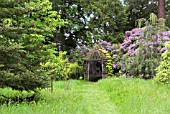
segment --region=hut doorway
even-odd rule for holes
[[[94,81],[98,81],[100,79],[104,78],[108,76],[106,65],[107,58],[106,58],[105,54],[100,51],[98,46],[99,45],[95,44],[93,49],[91,53],[88,55],[87,56],[87,57],[83,59],[84,61],[84,78],[85,80]]]
[[[89,76],[89,81],[96,81],[100,79],[102,79],[102,63],[98,61],[93,61],[92,65],[91,63],[90,65],[89,74],[91,74],[90,78]]]

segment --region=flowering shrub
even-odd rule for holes
[[[170,40],[170,31],[162,32],[161,31],[157,26],[150,23],[150,24],[146,26],[143,28],[138,28],[131,30],[133,31],[128,31],[125,33],[125,37],[124,41],[120,46],[122,57],[120,61],[123,65],[121,71],[126,75],[135,77],[150,78],[154,77],[156,73],[155,70],[161,60],[161,54],[168,48],[164,47],[164,44]]]
[[[115,72],[115,70],[119,70],[116,72],[122,73],[123,76],[130,77],[128,76],[147,78],[151,78],[156,74],[155,69],[159,64],[161,58],[161,54],[168,48],[163,45],[169,41],[170,41],[170,31],[163,32],[159,32],[155,30],[154,26],[150,26],[150,28],[146,30],[146,28],[136,28],[130,31],[126,31],[124,39],[124,42],[121,44],[112,44],[109,42],[103,41],[99,43],[101,49],[106,51],[111,55],[112,59],[112,66],[114,71],[112,72]],[[83,46],[79,48],[79,52],[84,56],[90,53],[92,49],[85,47],[87,46]]]
[[[148,78],[152,78],[154,77],[156,73],[155,68],[158,67],[161,60],[161,54],[168,49],[166,48],[168,47],[164,47],[164,44],[170,41],[170,31],[166,31],[166,27],[161,26],[159,25],[159,21],[153,14],[149,17],[151,18],[145,22],[146,26],[142,28],[136,28],[130,31],[126,31],[124,39],[124,42],[121,44],[112,44],[109,42],[103,41],[98,45],[100,45],[102,50],[106,50],[112,57],[112,66],[114,69],[114,73],[116,69],[117,70],[118,70],[120,75],[122,75],[126,77],[140,77],[148,79]],[[87,51],[83,52],[87,54],[90,53],[90,48],[87,53]],[[87,47],[86,49],[83,50],[87,50]]]
[[[112,58],[112,64],[111,64],[113,68],[113,72],[112,72],[114,76],[119,76],[119,74],[118,73],[122,65],[120,61],[121,56],[120,52],[120,48],[119,44],[112,44],[109,42],[103,41],[99,43],[100,46],[102,50],[106,50],[107,52],[108,53],[109,53]]]

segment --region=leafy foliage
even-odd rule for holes
[[[88,45],[86,44],[93,46],[93,43],[103,39],[113,42],[121,42],[122,40],[124,31],[126,27],[125,26],[127,22],[127,14],[125,13],[125,9],[121,2],[118,0],[107,0],[103,2],[102,0],[96,1],[90,0],[77,0],[71,1],[55,0],[51,0],[53,4],[53,9],[54,9],[60,13],[62,19],[67,20],[68,23],[64,25],[66,26],[56,28],[58,31],[55,35],[55,40],[56,42],[61,44],[61,50],[67,50],[68,54],[70,54],[72,49],[76,47],[78,45],[76,44],[83,45]]]
[[[40,1],[40,0],[18,1],[17,4],[12,0],[10,1],[3,1],[0,3],[2,16],[0,15],[1,18],[0,23],[0,53],[1,51],[0,58],[0,78],[1,82],[0,83],[0,87],[10,87],[14,89],[21,90],[35,90],[37,87],[42,88],[49,86],[49,79],[50,79],[48,75],[45,71],[41,71],[40,67],[40,63],[44,63],[53,57],[54,52],[55,54],[54,44],[48,41],[53,37],[53,32],[55,31],[55,27],[58,26],[63,25],[64,23],[57,14],[56,11],[52,11],[52,7],[51,3],[47,0]]]
[[[125,8],[119,0],[104,0],[106,1],[100,0],[96,1],[91,0],[88,5],[86,2],[87,9],[86,7],[85,10],[86,14],[89,19],[88,21],[87,19],[87,26],[89,27],[90,31],[88,31],[88,34],[92,34],[94,42],[100,41],[102,40],[109,41],[112,43],[118,43],[122,41],[124,31],[126,27],[128,13],[125,13]]]
[[[143,18],[149,18],[149,16],[151,13],[158,14],[157,11],[158,13],[158,0],[124,0],[127,10],[126,8],[126,11],[128,14],[129,12],[128,19],[129,24],[128,22],[127,24],[128,27],[126,27],[130,30],[136,27],[137,23],[136,25],[136,20]],[[170,3],[169,5],[170,1],[169,0],[165,0],[166,2],[166,23],[168,26],[169,28],[170,26],[170,22],[168,18],[170,17],[170,11],[169,9],[170,7],[169,8]]]
[[[68,59],[69,58],[65,58],[66,52],[62,52],[62,50],[57,57],[55,55],[51,56],[54,58],[48,60],[46,63],[41,63],[41,70],[46,72],[52,79],[58,80],[62,79],[66,79],[69,78],[64,75],[67,69]]]
[[[51,1],[53,5],[53,9],[60,13],[61,18],[67,21],[64,26],[58,27],[57,26],[57,30],[55,34],[55,41],[60,44],[58,46],[61,46],[61,49],[63,51],[67,51],[69,55],[71,49],[76,47],[77,42],[78,44],[78,39],[87,39],[85,33],[86,29],[85,26],[86,26],[84,22],[82,21],[85,19],[84,12],[82,9],[82,5],[83,1],[81,0],[68,1],[58,0],[49,0]]]
[[[109,42],[103,41],[98,44],[101,46],[101,49],[107,51],[107,53],[111,56],[112,60],[111,62],[112,68],[113,70],[112,75],[116,76],[120,76],[119,73],[119,71],[122,65],[120,62],[122,56],[121,53],[120,49],[119,44],[112,44]]]
[[[80,66],[75,62],[76,63],[71,63],[69,62],[65,51],[64,52],[60,51],[58,56],[53,55],[53,58],[49,60],[45,63],[41,63],[41,70],[46,72],[52,79],[59,80],[75,79],[79,79],[79,76],[83,74],[83,70],[82,66]]]
[[[108,71],[109,76],[113,76],[113,71],[112,62],[112,58],[108,51],[100,49],[101,52],[105,54],[107,59],[108,59],[106,63],[106,67]]]
[[[15,103],[27,102],[38,101],[39,99],[39,94],[41,93],[36,92],[36,93],[33,91],[27,91],[23,90],[25,91],[20,91],[14,90],[10,88],[0,88],[0,102],[1,106],[3,104],[9,105],[7,106],[12,105]]]
[[[127,5],[127,10],[125,10],[129,13],[128,20],[129,29],[132,29],[136,27],[136,20],[143,18],[149,18],[150,13],[154,13],[157,14],[157,0],[141,0],[143,1],[139,0],[141,1],[137,0],[124,0],[126,5]]]
[[[80,79],[81,76],[82,78],[83,74],[83,66],[79,66],[78,63],[70,63],[68,66],[67,71],[66,69],[65,75],[70,79]]]
[[[166,0],[166,23],[169,28],[170,28],[170,20],[168,19],[170,16],[170,1],[168,0]]]
[[[170,84],[170,61],[169,63],[170,59],[170,42],[169,42],[166,44],[164,45],[168,48],[167,49],[162,55],[163,60],[160,62],[160,64],[157,69],[157,73],[154,79],[154,80],[158,82]]]

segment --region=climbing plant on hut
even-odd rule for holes
[[[112,58],[108,51],[101,49],[99,49],[101,52],[105,54],[107,59],[106,66],[106,67],[108,71],[109,76],[113,76],[113,71],[112,62]]]

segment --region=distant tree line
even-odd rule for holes
[[[158,0],[124,0],[124,2],[123,3],[118,0],[104,0],[106,1],[100,0],[97,1],[91,0],[50,0],[53,4],[53,9],[60,13],[61,18],[67,21],[66,25],[61,27],[57,27],[56,33],[55,34],[55,38],[54,38],[58,45],[57,47],[60,47],[60,50],[65,50],[69,52],[70,50],[75,48],[77,45],[81,45],[86,44],[91,45],[96,42],[98,42],[102,40],[108,41],[112,43],[119,43],[123,41],[123,36],[125,31],[136,27],[136,20],[142,18],[149,18],[149,15],[152,13],[158,14]],[[167,19],[166,24],[170,27],[170,22],[168,18],[170,18],[170,1],[166,0],[166,19]]]

